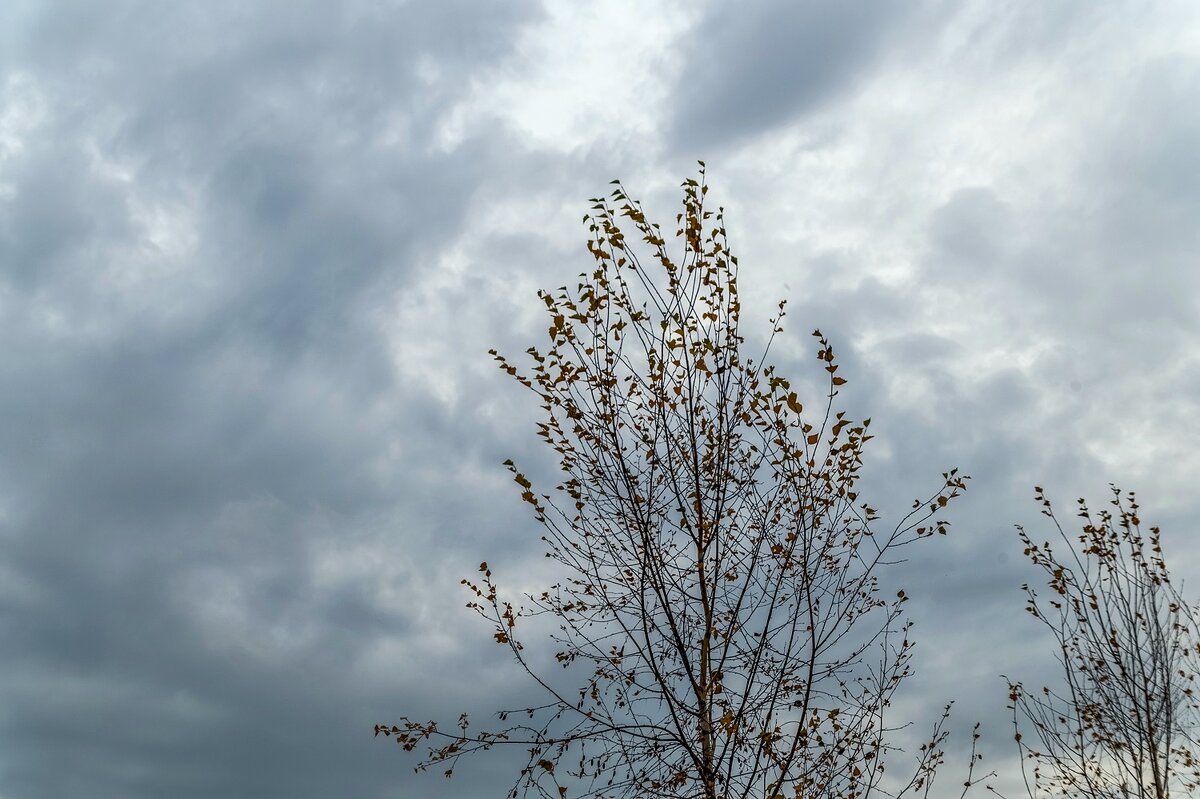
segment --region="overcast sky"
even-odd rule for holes
[[[1012,524],[1043,530],[1030,493],[1038,482],[1066,509],[1077,495],[1104,502],[1109,481],[1140,491],[1146,520],[1161,524],[1173,572],[1200,587],[1200,493],[1200,8],[1194,1],[586,3],[564,2],[6,2],[0,5],[0,788],[1,799],[265,797],[501,797],[523,758],[499,753],[463,766],[453,782],[412,771],[413,759],[370,732],[377,721],[490,713],[526,694],[526,684],[468,610],[458,580],[486,558],[506,586],[537,585],[540,535],[501,462],[511,457],[548,482],[554,465],[534,436],[536,401],[494,368],[488,348],[519,353],[545,334],[534,291],[569,283],[589,262],[579,217],[616,176],[667,225],[679,205],[679,184],[702,158],[740,263],[746,333],[761,337],[774,300],[793,304],[775,359],[784,374],[819,374],[808,332],[821,326],[841,356],[850,411],[875,419],[866,476],[885,521],[956,465],[974,477],[949,539],[931,542],[903,567],[916,626],[918,675],[899,706],[917,719],[957,697],[950,785],[961,775],[958,748],[975,719],[983,722],[985,762],[1010,786],[1014,760],[1001,673],[1037,682],[1050,660],[1049,640],[1021,610],[1025,569]]]

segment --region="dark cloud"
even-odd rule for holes
[[[820,107],[823,102],[852,90],[863,71],[875,64],[890,32],[895,31],[909,11],[906,5],[883,2],[854,3],[822,2],[791,4],[756,2],[733,5],[717,4],[689,35],[676,82],[677,102],[671,121],[671,138],[676,146],[700,152],[701,157],[745,136],[764,133]]]
[[[469,137],[457,151],[436,151],[435,128],[479,71],[503,55],[530,14],[439,5],[209,4],[203,9],[120,3],[58,5],[9,19],[24,32],[3,58],[19,147],[6,156],[0,200],[0,293],[4,304],[0,452],[3,506],[0,623],[4,644],[0,794],[23,796],[388,796],[408,766],[370,742],[370,731],[403,678],[373,678],[370,696],[347,680],[377,642],[406,640],[414,617],[401,600],[435,577],[452,586],[430,549],[445,530],[437,492],[473,455],[445,450],[438,429],[469,436],[471,415],[448,419],[425,387],[399,380],[381,325],[393,300],[461,228],[485,164],[513,156],[515,143]],[[482,523],[467,510],[454,523]],[[414,455],[425,476],[400,460]]]

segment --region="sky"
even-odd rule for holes
[[[459,580],[487,559],[503,585],[533,588],[545,574],[538,530],[501,462],[510,457],[548,487],[556,465],[535,437],[537,401],[498,370],[486,351],[520,352],[546,335],[535,291],[570,283],[589,263],[581,217],[615,177],[666,227],[700,158],[741,264],[744,332],[761,339],[776,300],[791,303],[773,358],[782,374],[819,375],[809,331],[820,326],[839,354],[846,408],[874,420],[865,481],[886,522],[954,465],[973,477],[947,538],[930,542],[897,570],[912,597],[917,672],[897,706],[917,722],[956,698],[946,783],[959,780],[970,724],[982,722],[984,764],[1015,799],[1015,759],[1001,676],[1051,680],[1050,639],[1024,612],[1020,584],[1037,576],[1023,561],[1014,523],[1048,536],[1031,495],[1037,483],[1065,510],[1080,495],[1102,505],[1110,482],[1139,491],[1145,520],[1160,525],[1174,575],[1200,586],[1200,493],[1200,48],[1200,6],[1190,0],[794,3],[350,2],[69,2],[13,0],[0,5],[0,681],[0,799],[200,797],[498,797],[523,761],[500,751],[463,765],[451,783],[371,733],[376,722],[488,714],[534,694],[471,612]]]

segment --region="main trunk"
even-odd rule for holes
[[[711,699],[714,686],[711,673],[711,650],[713,617],[712,600],[706,581],[705,550],[703,539],[703,520],[700,521],[701,540],[698,546],[698,578],[704,625],[700,647],[700,660],[698,697],[699,731],[701,747],[703,799],[718,799],[715,760],[715,745],[712,718],[712,704]]]

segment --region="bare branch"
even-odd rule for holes
[[[1062,555],[1049,542],[1035,543],[1023,528],[1017,527],[1026,557],[1042,571],[1049,592],[1043,597],[1026,584],[1027,610],[1052,632],[1065,687],[1029,693],[1019,681],[1008,680],[1015,739],[1020,752],[1028,795],[1081,796],[1090,799],[1167,799],[1175,789],[1191,795],[1200,784],[1194,732],[1200,717],[1195,685],[1200,648],[1194,611],[1169,578],[1156,526],[1143,534],[1136,496],[1113,487],[1109,508],[1094,515],[1084,500],[1077,500],[1081,531],[1072,537],[1065,532],[1040,486],[1034,495],[1056,530]],[[1032,730],[1034,742],[1027,740],[1021,729]]]

